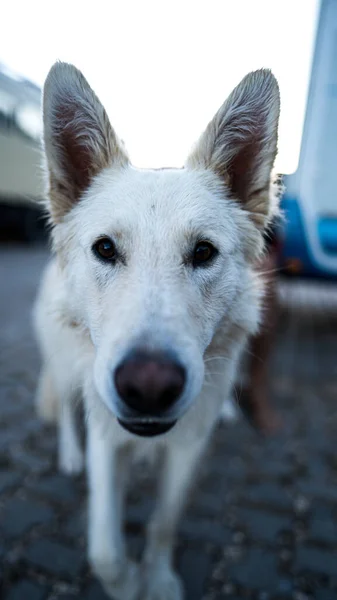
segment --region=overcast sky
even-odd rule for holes
[[[182,164],[191,146],[230,91],[248,71],[262,67],[271,67],[280,82],[282,107],[279,152],[276,169],[281,172],[293,172],[297,165],[317,20],[318,0],[172,0],[133,0],[97,0],[90,2],[74,0],[8,0],[7,6],[2,6],[0,61],[41,85],[50,67],[56,59],[72,62],[81,69],[105,105],[115,129],[126,143],[131,158],[136,166],[178,166]]]

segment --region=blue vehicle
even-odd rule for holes
[[[337,279],[337,217],[333,216],[323,216],[318,218],[316,224],[317,229],[315,233],[317,242],[320,245],[318,261],[310,243],[310,236],[304,219],[302,206],[296,197],[292,197],[286,193],[281,204],[283,212],[285,216],[285,222],[279,256],[280,266],[282,272],[288,275],[307,277],[312,278]],[[325,260],[321,261],[319,259],[321,254]],[[330,256],[332,260],[329,261]]]
[[[280,254],[280,265],[283,272],[297,276],[314,277],[337,280],[337,45],[336,41],[337,19],[337,3],[330,0],[322,0],[321,5],[307,106],[298,168],[295,174],[285,177],[284,182],[286,189],[282,202],[282,206],[285,216],[285,224]]]

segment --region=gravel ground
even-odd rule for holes
[[[283,303],[279,334],[271,367],[272,398],[283,415],[285,425],[281,435],[269,440],[259,437],[244,420],[219,425],[181,524],[176,553],[177,566],[186,584],[188,600],[216,600],[222,598],[321,600],[337,599],[337,292],[336,287],[314,285],[308,290],[301,284],[286,284],[281,287]],[[84,478],[69,479],[58,474],[56,467],[56,434],[54,429],[43,426],[35,417],[32,404],[39,366],[39,358],[31,329],[30,314],[40,272],[47,259],[46,250],[27,247],[2,247],[0,251],[0,533],[0,597],[6,600],[102,600],[106,597],[87,566],[85,552],[86,485]],[[145,468],[139,468],[135,474],[138,492],[130,494],[126,526],[132,555],[138,556],[142,548],[144,521],[151,509],[153,480]]]

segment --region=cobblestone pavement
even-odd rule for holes
[[[319,310],[286,309],[282,313],[279,337],[272,368],[273,399],[282,412],[286,426],[281,435],[269,441],[259,437],[244,420],[219,426],[182,521],[176,555],[177,565],[186,583],[188,600],[212,600],[228,598],[320,600],[337,600],[337,319],[330,314],[327,304],[318,302]],[[86,488],[84,478],[68,479],[58,474],[56,467],[56,430],[41,425],[34,415],[32,401],[38,372],[39,360],[31,330],[30,312],[39,276],[46,257],[45,250],[12,248],[0,250],[1,299],[0,304],[0,558],[1,597],[5,600],[103,600],[106,596],[90,573],[85,557],[85,528]],[[138,494],[131,493],[126,524],[131,552],[137,556],[141,551],[144,518],[149,514],[152,482],[147,472],[139,468],[134,478],[139,479]],[[283,295],[297,301],[301,290],[293,287]]]

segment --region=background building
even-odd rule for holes
[[[0,64],[0,238],[38,238],[43,227],[40,217],[40,212],[36,206],[36,201],[41,199],[43,195],[43,180],[42,176],[40,143],[41,133],[41,91],[38,86],[10,71],[5,66]]]

